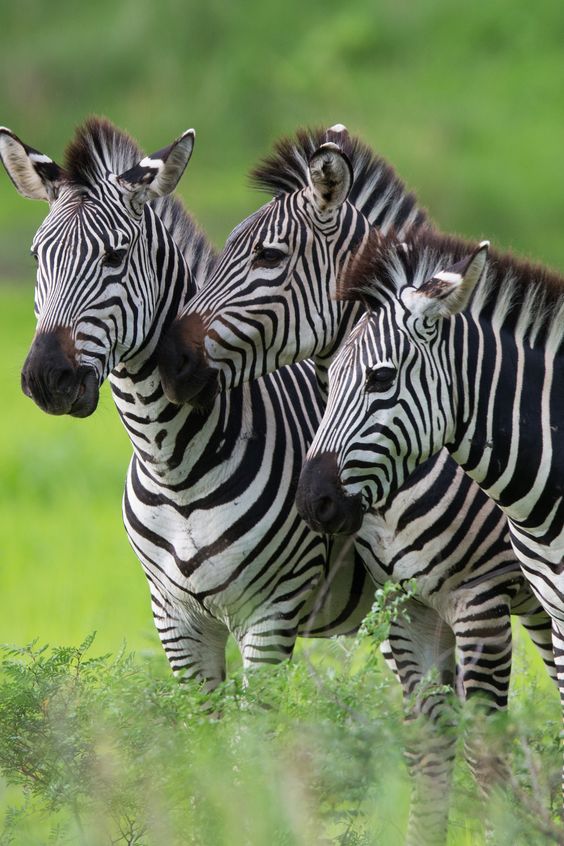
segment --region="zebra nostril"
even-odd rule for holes
[[[50,386],[52,390],[60,394],[68,393],[73,388],[75,380],[75,371],[70,367],[66,367],[59,370],[52,371],[49,380]]]
[[[184,351],[179,355],[176,374],[178,378],[186,378],[190,376],[195,368],[195,357],[188,352]]]
[[[315,518],[322,524],[331,523],[337,515],[337,510],[338,510],[334,501],[330,496],[321,496],[316,502],[314,508]]]

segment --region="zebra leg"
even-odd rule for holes
[[[483,800],[488,801],[494,788],[503,784],[507,778],[507,763],[502,751],[492,740],[483,718],[507,709],[512,657],[512,637],[509,598],[504,602],[487,609],[487,618],[483,609],[463,608],[454,626],[461,671],[460,680],[464,697],[472,707],[472,717],[465,735],[465,755]],[[486,822],[486,837],[489,841],[491,830]]]
[[[151,583],[151,601],[154,620],[159,636],[173,672],[182,682],[193,680],[203,685],[205,690],[209,692],[216,688],[225,678],[225,650],[229,631],[225,625],[211,616],[201,608],[189,608],[172,602],[169,597],[164,597]]]
[[[446,841],[450,792],[456,748],[456,733],[453,729],[452,711],[448,695],[439,685],[453,685],[455,669],[455,644],[453,632],[433,610],[411,599],[405,606],[409,619],[397,619],[390,628],[389,644],[396,671],[402,685],[406,710],[407,725],[417,723],[406,746],[406,757],[412,780],[412,793],[406,843],[410,846],[438,846]],[[429,675],[436,676],[429,684]]]
[[[402,681],[399,673],[390,642],[386,638],[380,645],[380,651],[388,667],[396,677],[401,685]]]
[[[234,635],[239,645],[242,657],[245,674],[252,670],[264,665],[275,665],[290,659],[293,653],[297,634],[297,628],[294,624],[290,626],[284,625],[284,620],[267,620],[263,618],[257,625],[250,624],[241,632],[234,631]]]
[[[553,639],[554,658],[555,660],[560,698],[563,716],[564,716],[564,622],[557,620],[553,620],[553,629],[552,633]],[[563,766],[562,777],[562,798],[564,804],[564,768]]]
[[[536,611],[531,611],[525,615],[521,615],[519,618],[523,626],[527,631],[530,637],[540,654],[550,676],[558,686],[558,681],[553,646],[552,623],[551,619],[539,604]]]

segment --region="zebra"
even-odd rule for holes
[[[277,195],[233,230],[207,281],[165,338],[167,356],[160,369],[167,394],[179,402],[198,400],[198,379],[211,383],[215,366],[222,389],[229,389],[284,365],[312,357],[323,392],[329,363],[345,337],[362,313],[362,304],[334,298],[338,276],[375,226],[382,232],[428,231],[429,222],[391,168],[340,125],[329,130],[300,131],[296,138],[280,141],[273,155],[254,171],[254,181]],[[509,546],[505,519],[444,451],[425,466],[377,512],[366,515],[362,527],[372,520],[371,543],[377,543],[378,571],[371,572],[375,580],[417,578],[417,601],[410,607],[411,627],[392,633],[390,648],[398,666],[404,671],[404,689],[410,694],[420,689],[427,671],[434,665],[443,681],[453,680],[455,645],[461,654],[461,687],[465,696],[484,694],[495,709],[506,707],[510,656],[510,610],[518,611],[507,592],[516,563]],[[440,841],[445,831],[448,788],[454,747],[446,743],[422,764],[436,773],[441,796],[426,804],[425,828],[430,842]],[[359,531],[361,514],[354,511],[334,513],[330,496],[318,495],[310,504],[335,534]],[[422,838],[416,787],[408,838],[413,844]],[[439,723],[445,701],[438,698],[415,705]],[[427,784],[420,796],[434,794]],[[480,781],[480,761],[473,762]],[[429,636],[435,647],[428,653]]]
[[[322,408],[312,365],[300,365],[218,397],[197,409],[173,404],[164,395],[157,367],[159,341],[164,330],[190,298],[215,261],[214,249],[177,200],[170,196],[189,161],[195,138],[191,130],[167,147],[145,158],[133,140],[105,119],[90,118],[79,129],[67,149],[64,167],[19,140],[9,129],[0,129],[0,155],[16,189],[26,197],[49,201],[50,210],[33,241],[32,252],[38,264],[35,297],[37,329],[21,375],[22,389],[45,412],[83,417],[95,412],[101,383],[109,377],[113,399],[134,448],[122,500],[126,533],[147,577],[154,621],[171,668],[181,679],[195,679],[209,692],[225,678],[225,643],[230,632],[240,648],[244,670],[289,659],[297,636],[324,637],[355,632],[373,603],[375,589],[363,562],[366,551],[342,539],[327,539],[309,529],[297,515],[293,499],[301,465],[321,417]],[[539,644],[546,646],[546,632],[539,633]]]
[[[564,425],[564,406],[559,385],[564,374],[564,277],[506,253],[492,252],[488,263],[489,242],[476,245],[457,238],[426,232],[400,242],[393,236],[372,236],[345,275],[340,296],[346,301],[361,301],[369,307],[331,366],[328,404],[301,475],[297,497],[299,510],[310,524],[320,529],[319,518],[307,504],[320,483],[334,487],[336,503],[346,499],[345,512],[378,509],[429,457],[446,446],[456,462],[507,515],[512,546],[534,594],[552,620],[555,659],[561,700],[564,705],[564,445],[559,428]]]

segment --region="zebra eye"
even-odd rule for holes
[[[30,254],[33,259],[37,264],[38,260],[38,254],[36,250],[32,248],[30,251]]]
[[[384,392],[388,390],[393,386],[396,376],[396,369],[388,366],[381,366],[383,367],[368,368],[366,372],[365,385],[365,392],[369,393],[376,392]]]
[[[257,267],[272,268],[281,264],[287,257],[287,253],[280,249],[272,247],[268,247],[258,246],[252,259],[252,266]]]
[[[102,264],[109,267],[114,268],[120,267],[127,252],[128,251],[124,248],[120,249],[107,249],[104,256],[102,260]]]

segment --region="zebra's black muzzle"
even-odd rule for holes
[[[39,333],[33,342],[21,372],[21,385],[23,393],[30,398],[45,412],[56,415],[68,414],[77,417],[86,417],[94,412],[98,404],[99,392],[98,375],[92,367],[76,364],[74,344],[67,329],[58,329],[51,332]]]
[[[159,344],[158,357],[159,370],[164,392],[169,401],[179,405],[189,403],[196,408],[205,409],[212,404],[218,392],[219,386],[218,371],[208,365],[203,343],[204,331],[203,323],[199,315],[194,314],[178,318],[163,336]]]
[[[305,462],[300,476],[296,497],[297,510],[312,530],[333,535],[340,534],[348,535],[356,533],[361,527],[364,515],[360,495],[348,495],[343,489],[339,475],[335,453],[322,453]]]

